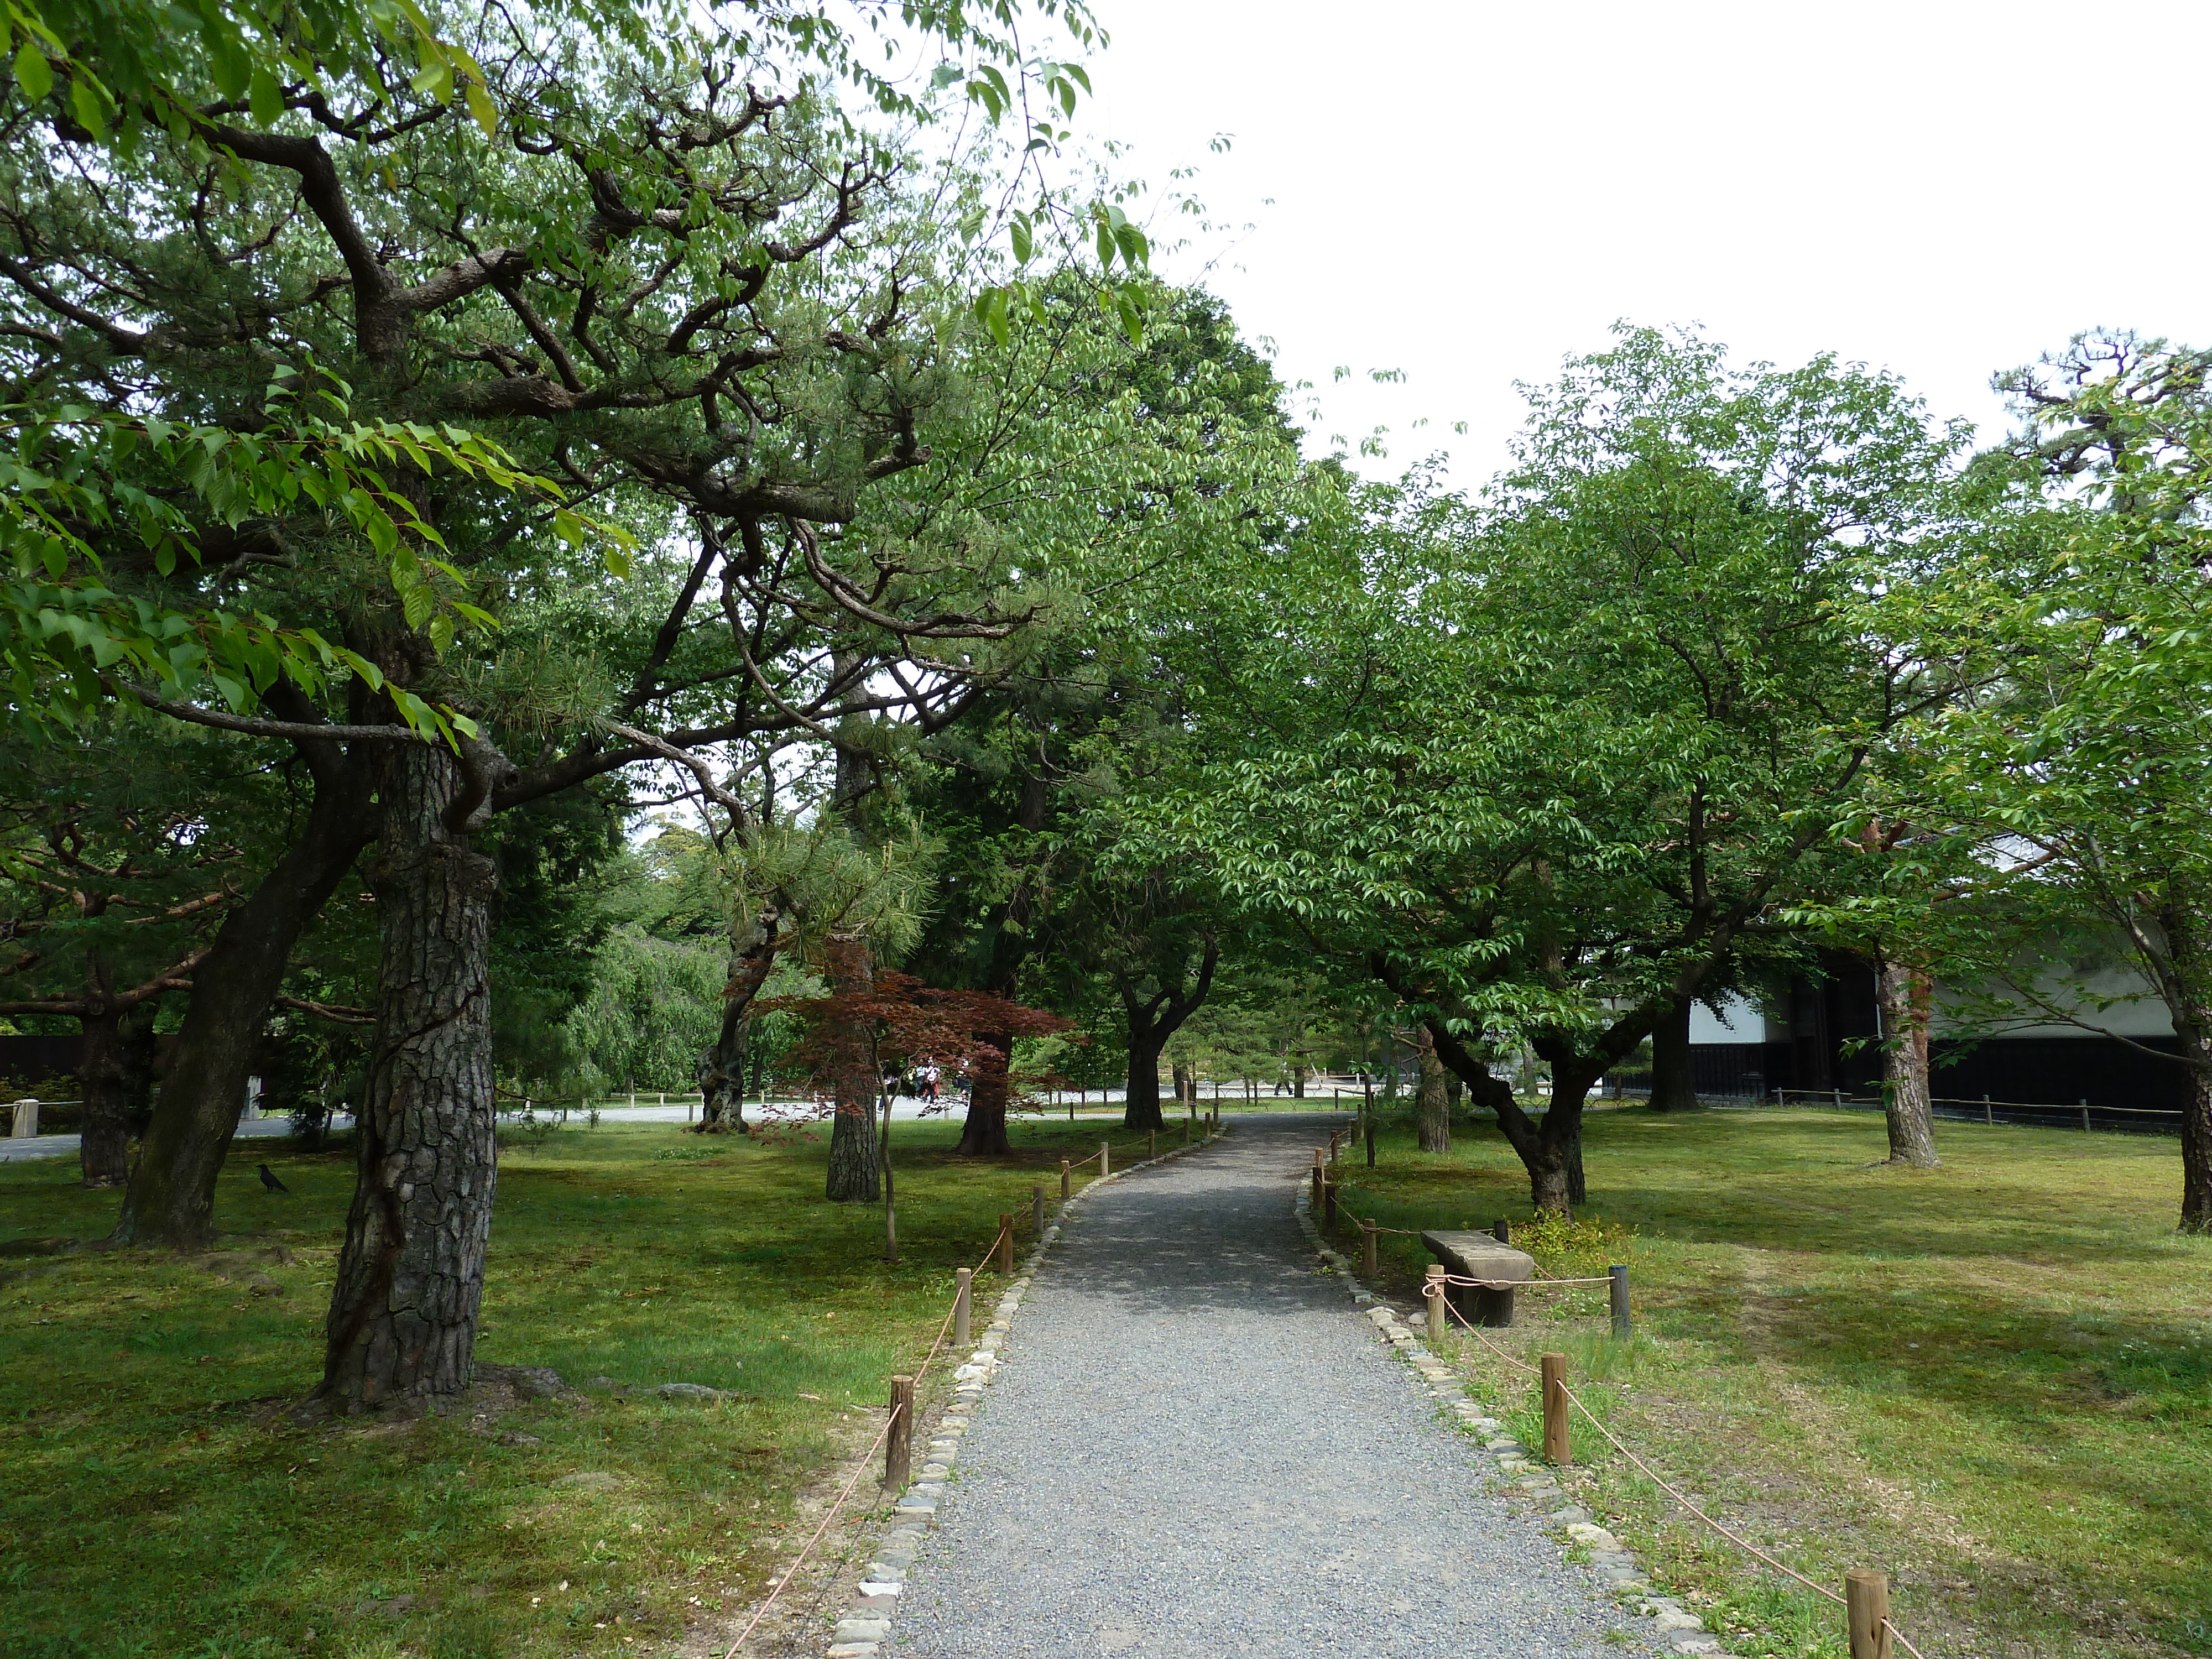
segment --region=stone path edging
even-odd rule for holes
[[[1471,1433],[1480,1436],[1502,1482],[1535,1505],[1558,1504],[1543,1515],[1548,1529],[1565,1536],[1569,1548],[1585,1547],[1612,1595],[1638,1615],[1642,1628],[1624,1627],[1620,1633],[1662,1653],[1702,1656],[1702,1659],[1730,1659],[1720,1640],[1705,1631],[1702,1620],[1674,1598],[1653,1595],[1649,1577],[1614,1534],[1595,1523],[1588,1510],[1565,1501],[1566,1496],[1540,1463],[1529,1459],[1524,1448],[1468,1396],[1458,1372],[1433,1354],[1394,1307],[1358,1279],[1351,1261],[1322,1237],[1313,1218],[1310,1183],[1300,1181],[1295,1204],[1298,1224],[1317,1255],[1350,1287],[1352,1296],[1399,1358],[1422,1376],[1428,1391]]]
[[[1206,1147],[1217,1137],[1207,1136],[1093,1179],[1064,1201],[995,1304],[981,1340],[954,1373],[953,1398],[934,1426],[918,1477],[896,1500],[890,1528],[878,1539],[856,1594],[852,1612],[837,1620],[825,1659],[873,1659],[888,1636],[905,1580],[957,1461],[960,1444],[984,1389],[994,1378],[1000,1364],[998,1355],[1020,1302],[1050,1246],[1060,1235],[1060,1216],[1093,1193],[1134,1173]]]

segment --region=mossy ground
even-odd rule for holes
[[[875,1431],[890,1373],[915,1367],[950,1304],[953,1269],[985,1254],[1002,1211],[1028,1212],[1031,1187],[1110,1136],[1118,1165],[1141,1153],[1141,1139],[1089,1121],[1018,1125],[1012,1158],[980,1163],[951,1157],[956,1125],[895,1126],[901,1263],[884,1263],[881,1208],[823,1202],[824,1144],[804,1136],[770,1145],[686,1135],[678,1125],[574,1127],[503,1150],[478,1358],[489,1363],[553,1367],[573,1386],[606,1377],[629,1389],[526,1404],[481,1425],[464,1416],[408,1424],[296,1427],[279,1409],[312,1389],[353,1169],[347,1150],[310,1155],[244,1142],[223,1175],[217,1212],[230,1249],[281,1244],[293,1256],[258,1288],[171,1256],[94,1253],[0,1260],[0,1650],[10,1659],[482,1659],[672,1652],[756,1596],[788,1532],[798,1496]],[[0,1243],[50,1236],[98,1238],[112,1225],[115,1194],[83,1193],[72,1161],[0,1166]],[[705,1406],[663,1401],[651,1389],[665,1382],[702,1382],[731,1396]],[[252,1168],[264,1156],[291,1192],[264,1194]]]

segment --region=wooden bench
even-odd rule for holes
[[[1494,1328],[1510,1327],[1514,1322],[1515,1294],[1510,1284],[1534,1280],[1535,1266],[1533,1257],[1499,1241],[1491,1234],[1470,1231],[1432,1231],[1421,1233],[1422,1241],[1449,1273],[1461,1277],[1506,1282],[1504,1288],[1492,1289],[1469,1285],[1450,1285],[1447,1291],[1452,1305],[1469,1324]]]

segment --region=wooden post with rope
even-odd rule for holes
[[[1323,1200],[1323,1225],[1325,1232],[1334,1233],[1337,1222],[1338,1198],[1337,1183],[1324,1174],[1322,1183]]]
[[[1060,1195],[1063,1202],[1068,1200],[1072,1194],[1072,1172],[1070,1161],[1064,1158],[1060,1162]]]
[[[1378,1275],[1378,1231],[1376,1224],[1371,1218],[1363,1218],[1361,1224],[1362,1236],[1362,1273],[1371,1280]]]
[[[1003,1276],[1011,1277],[1012,1272],[1013,1215],[1010,1212],[1002,1212],[1000,1220],[1000,1231],[995,1247],[998,1261],[998,1269]]]
[[[1632,1333],[1627,1267],[1616,1264],[1607,1267],[1613,1336],[1620,1340],[1628,1340]]]
[[[1109,1141],[1102,1140],[1099,1152],[1100,1178],[1103,1180],[1110,1172],[1109,1166],[1110,1152]]]
[[[1040,1184],[1032,1186],[1032,1217],[1033,1227],[1041,1237],[1046,1225],[1046,1196],[1044,1186]]]
[[[890,1378],[890,1407],[893,1414],[886,1440],[884,1486],[895,1491],[902,1491],[910,1480],[912,1434],[915,1379],[909,1376],[895,1376]]]
[[[1567,1356],[1558,1353],[1546,1353],[1540,1357],[1540,1366],[1544,1425],[1544,1451],[1547,1462],[1563,1467],[1573,1462],[1569,1426],[1569,1407],[1565,1383]]]
[[[1147,1158],[1157,1158],[1157,1130],[1147,1129]]]
[[[1889,1588],[1886,1574],[1872,1569],[1852,1569],[1846,1572],[1844,1587],[1850,1659],[1892,1659],[1893,1652],[1889,1620]]]
[[[1440,1265],[1431,1265],[1425,1271],[1427,1338],[1432,1346],[1441,1342],[1445,1334],[1446,1313],[1444,1304],[1446,1287],[1442,1281],[1447,1277],[1447,1270]]]
[[[955,1272],[956,1284],[952,1340],[957,1348],[966,1348],[971,1341],[973,1269],[960,1267]]]

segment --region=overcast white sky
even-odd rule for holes
[[[1134,147],[1129,169],[1162,186],[1171,167],[1201,164],[1198,189],[1218,221],[1258,225],[1249,237],[1206,236],[1162,272],[1189,279],[1205,257],[1248,335],[1272,337],[1285,377],[1316,381],[1330,434],[1393,428],[1391,468],[1443,447],[1461,484],[1476,485],[1500,465],[1520,410],[1512,380],[1549,378],[1564,354],[1601,347],[1612,321],[1701,325],[1739,355],[1795,363],[1824,349],[1899,373],[1936,411],[2001,423],[1987,379],[2093,325],[2123,325],[2212,344],[2212,221],[2203,201],[2212,6],[2153,1],[2089,10],[2023,0],[1595,3],[1096,0],[1114,44],[1091,64],[1097,98],[1085,123]],[[1407,371],[1403,386],[1330,381],[1337,365]],[[1207,151],[1217,131],[1235,135],[1228,156]]]

